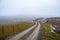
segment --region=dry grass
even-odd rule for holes
[[[34,23],[29,22],[25,21],[26,22],[18,22],[5,24],[0,24],[0,38],[1,38],[5,37],[4,38],[9,36],[10,35],[20,32],[28,28],[34,24]],[[1,40],[3,39],[0,39]]]

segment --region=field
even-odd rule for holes
[[[22,22],[16,22],[12,23],[0,24],[0,40],[4,40],[4,38],[5,38],[12,35],[20,32],[28,28],[34,24],[34,23],[26,21]]]
[[[52,32],[50,30],[50,24],[46,23],[45,23],[41,24],[41,25],[43,29],[42,28],[43,38],[42,40],[60,40],[60,35]]]

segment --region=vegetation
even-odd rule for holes
[[[55,17],[53,18],[49,18],[47,19],[47,23],[51,24],[56,30],[55,31],[56,33],[60,35],[60,18],[59,17]]]
[[[28,28],[34,24],[34,23],[26,21],[24,22],[18,22],[5,24],[0,24],[0,40],[4,40],[4,38],[17,33],[22,31]]]
[[[52,32],[50,30],[50,24],[46,23],[45,23],[41,24],[41,25],[43,29],[42,28],[43,35],[43,39],[41,40],[60,40],[60,35]]]

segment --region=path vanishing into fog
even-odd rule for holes
[[[40,25],[41,24],[36,22],[35,25],[34,25],[31,27],[15,35],[10,37],[6,38],[6,40],[38,40],[37,36],[38,38],[39,35]]]

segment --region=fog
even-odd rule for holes
[[[4,16],[10,17],[14,16],[14,17],[27,18],[32,18],[36,17],[34,18],[43,17],[60,17],[60,11],[59,13],[60,9],[60,0],[0,0],[0,16],[4,17],[2,16],[6,17]]]

